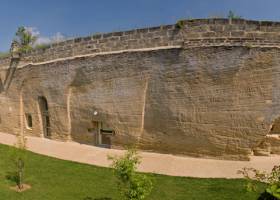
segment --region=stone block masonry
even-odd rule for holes
[[[0,94],[0,132],[31,135],[66,141],[70,140],[103,147],[120,148],[129,144],[134,144],[144,150],[200,157],[213,157],[221,159],[229,159],[248,160],[251,154],[261,155],[280,152],[278,137],[280,117],[280,57],[279,53],[280,31],[280,23],[259,21],[218,19],[184,20],[184,26],[179,28],[175,25],[170,25],[95,35],[87,37],[73,39],[52,45],[45,50],[39,49],[23,54],[17,68],[10,78],[8,89]],[[3,81],[9,72],[10,58],[1,58],[0,63],[0,77]]]
[[[179,28],[175,25],[165,25],[157,27],[146,28],[127,31],[92,35],[86,37],[76,38],[62,42],[56,43],[45,49],[37,49],[23,55],[23,60],[27,62],[43,62],[56,59],[90,54],[104,52],[108,52],[124,50],[174,46],[183,46],[187,48],[207,46],[232,46],[265,47],[279,47],[280,41],[280,22],[259,21],[255,21],[240,19],[235,19],[231,20],[227,19],[197,19],[193,20],[184,20],[184,27]],[[6,59],[0,59],[0,66],[7,66],[10,60]]]

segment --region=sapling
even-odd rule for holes
[[[22,136],[17,136],[17,141],[15,145],[14,144],[15,148],[12,149],[12,157],[11,157],[13,164],[14,168],[13,179],[16,183],[17,186],[19,190],[23,190],[24,188],[24,174],[26,155],[26,138],[25,138]]]
[[[153,185],[151,178],[145,175],[137,173],[136,171],[137,167],[140,163],[140,157],[135,149],[131,148],[125,153],[125,155],[121,157],[109,157],[109,159],[113,160],[112,167],[114,169],[115,175],[118,181],[118,186],[120,187],[120,191],[122,191],[122,195],[125,200],[144,200],[151,193]]]
[[[25,53],[33,49],[32,48],[32,47],[37,39],[37,37],[33,34],[32,33],[29,29],[23,26],[20,26],[17,30],[16,34],[15,32],[15,37],[14,41],[18,43],[19,46],[20,44],[20,51]]]

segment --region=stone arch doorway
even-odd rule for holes
[[[51,137],[50,121],[49,110],[47,99],[43,96],[39,96],[41,97],[38,97],[38,101],[41,115],[42,128],[43,132],[43,136],[46,137]]]

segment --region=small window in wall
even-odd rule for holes
[[[31,114],[27,113],[25,114],[26,120],[26,124],[28,129],[32,129],[33,125],[32,122],[32,118]]]

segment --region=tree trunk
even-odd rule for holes
[[[21,191],[23,188],[23,173],[24,163],[22,159],[20,158],[19,157],[18,164],[18,187]]]

